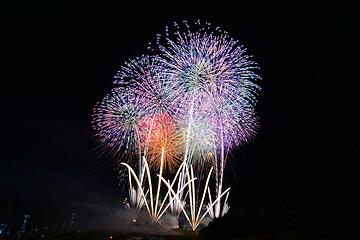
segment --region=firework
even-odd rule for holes
[[[171,186],[163,177],[159,175],[159,177],[165,184],[169,188],[169,192],[173,194],[181,209],[193,230],[195,230],[201,222],[206,215],[211,211],[213,206],[226,194],[228,195],[230,188],[226,190],[213,202],[211,201],[210,192],[208,185],[211,174],[213,168],[211,168],[208,174],[203,193],[198,209],[196,207],[197,201],[195,191],[195,185],[193,180],[195,180],[194,175],[193,169],[191,165],[189,166],[185,160],[184,170],[186,170],[188,181],[186,184],[188,187],[189,211],[188,213],[183,206],[183,201],[180,200],[178,196],[180,192],[175,193]],[[210,203],[206,205],[207,209],[201,216],[202,208],[206,194],[207,189],[209,193]],[[227,201],[227,197],[225,201]],[[191,175],[191,180],[190,178]]]
[[[135,59],[131,59],[122,66],[121,69],[114,78],[113,83],[122,86],[131,86],[132,89],[142,96],[143,110],[147,112],[150,115],[155,115],[160,114],[172,116],[175,108],[175,102],[178,100],[173,89],[177,87],[175,84],[169,81],[169,77],[166,72],[162,63],[158,61],[158,59],[147,55],[143,55],[140,57],[136,57]]]
[[[175,95],[173,90],[176,86],[170,82],[162,65],[156,58],[144,54],[142,57],[128,60],[115,77],[114,84],[126,85],[131,86],[134,92],[141,96],[141,103],[142,111],[146,112],[146,116],[139,122],[141,134],[142,153],[149,162],[149,164],[159,168],[159,164],[161,153],[161,147],[165,147],[165,164],[164,168],[168,167],[170,171],[174,171],[179,162],[179,158],[176,143],[177,143],[175,133],[176,129],[176,125],[173,118],[176,100],[177,96]],[[148,153],[150,157],[148,158]]]
[[[216,154],[216,134],[213,128],[213,119],[211,115],[211,109],[207,107],[193,111],[191,116],[188,115],[182,119],[178,119],[178,127],[179,125],[178,137],[183,154],[187,151],[187,157],[194,167],[195,169],[199,169],[204,163],[211,163],[212,156]]]
[[[157,60],[165,67],[166,75],[171,77],[171,81],[178,88],[174,89],[179,97],[177,109],[179,118],[190,118],[189,113],[193,112],[193,120],[206,113],[209,118],[213,119],[214,128],[221,126],[235,125],[242,122],[241,115],[253,108],[256,101],[257,92],[261,88],[253,82],[261,78],[252,71],[258,68],[256,63],[248,59],[252,56],[245,55],[246,49],[242,46],[237,46],[237,41],[229,38],[226,33],[222,33],[218,30],[209,33],[203,30],[203,32],[192,32],[189,30],[185,32],[175,31],[176,42],[166,37],[166,46],[162,45],[158,46],[161,53]],[[239,144],[239,140],[243,143],[247,142],[254,137],[258,125],[257,118],[253,118],[253,127],[249,121],[246,127],[235,132],[230,130],[228,135],[232,135],[241,136],[236,139],[235,145]],[[233,147],[234,141],[230,141],[225,147],[229,148]],[[185,25],[189,28],[189,26],[185,20]],[[175,22],[175,26],[180,26]],[[198,125],[193,123],[193,127]],[[201,136],[207,135],[207,132]]]
[[[116,88],[106,95],[102,101],[95,106],[93,117],[93,128],[97,131],[96,135],[99,139],[99,141],[104,149],[109,147],[111,155],[115,156],[119,155],[118,162],[125,160],[128,162],[133,159],[134,153],[141,152],[140,147],[141,147],[140,140],[142,138],[138,123],[147,115],[142,103],[142,96],[137,94],[130,88]]]
[[[147,191],[143,198],[141,191],[144,191],[144,187],[139,193],[132,185],[130,179],[129,183],[130,182],[129,192],[130,202],[125,202],[125,208],[128,209],[132,221],[136,221],[139,212],[143,206],[149,191]],[[131,174],[132,173],[129,173],[129,177]],[[139,186],[138,189],[139,191]]]
[[[207,160],[205,156],[212,156],[213,162],[207,161],[215,166],[216,186],[217,197],[221,196],[222,190],[223,171],[226,163],[226,153],[236,146],[246,143],[255,136],[258,126],[258,119],[254,113],[253,107],[256,103],[257,92],[261,88],[254,82],[260,78],[253,70],[258,68],[256,63],[248,59],[252,56],[245,55],[246,49],[242,46],[237,46],[237,41],[229,38],[226,32],[222,33],[219,29],[209,32],[204,29],[194,32],[190,31],[189,25],[184,21],[188,31],[183,32],[176,30],[174,35],[176,40],[171,40],[168,28],[166,30],[165,44],[161,44],[157,40],[160,53],[157,58],[164,68],[166,74],[177,87],[175,91],[179,97],[177,109],[177,114],[178,121],[183,123],[186,130],[185,157],[201,163]],[[179,24],[174,24],[179,30]],[[216,210],[216,218],[219,215]]]
[[[157,221],[164,211],[162,209],[164,201],[158,209],[161,180],[168,188],[169,205],[177,213],[182,210],[193,228],[199,224],[200,209],[197,214],[194,205],[195,199],[194,168],[200,178],[207,173],[208,178],[203,192],[202,205],[206,190],[209,196],[206,213],[212,218],[224,215],[229,209],[227,202],[229,190],[222,191],[224,169],[228,155],[232,150],[249,142],[255,137],[259,127],[259,120],[254,109],[258,92],[260,88],[255,82],[261,78],[254,72],[258,68],[257,64],[249,59],[253,56],[246,55],[247,49],[240,45],[225,32],[218,28],[211,30],[211,25],[207,23],[197,31],[191,31],[188,22],[182,21],[187,28],[181,32],[179,24],[174,23],[176,29],[174,35],[170,34],[169,26],[165,28],[165,36],[157,35],[156,46],[158,54],[152,56],[144,55],[131,59],[125,63],[115,77],[113,83],[120,86],[110,93],[95,107],[93,124],[102,145],[111,149],[111,154],[119,154],[119,161],[129,169],[130,195],[134,206],[140,206],[142,201],[146,206],[153,221]],[[159,171],[158,189],[154,199],[152,191],[149,168]],[[212,169],[214,169],[215,183],[215,200],[212,201],[208,184]],[[145,171],[149,184],[150,208],[145,199],[143,185]],[[184,197],[183,190],[187,185],[190,205],[190,217],[184,209]],[[166,169],[177,173],[173,183],[166,182],[162,176]],[[134,156],[138,157],[138,175],[136,176],[129,164]],[[130,174],[135,178],[138,188],[132,187]],[[178,183],[177,192],[172,189],[176,178]],[[221,211],[221,197],[227,194]],[[202,26],[199,20],[196,25]]]
[[[125,163],[120,163],[127,168],[135,180],[138,186],[142,198],[142,202],[144,202],[149,215],[152,222],[157,222],[166,211],[175,199],[180,203],[179,196],[183,191],[186,186],[196,180],[195,178],[191,179],[188,178],[188,182],[184,184],[182,188],[181,188],[176,194],[172,188],[177,178],[180,174],[182,170],[185,166],[186,162],[182,163],[177,172],[171,185],[167,183],[162,176],[163,157],[161,159],[161,163],[160,170],[158,176],[158,181],[157,188],[155,197],[153,194],[153,188],[152,184],[150,171],[149,166],[145,158],[143,156],[143,165],[146,171],[147,176],[148,180],[149,204],[147,200],[146,202],[147,197],[147,193],[145,194],[143,189],[142,184],[138,177],[135,173],[131,166]],[[169,190],[161,204],[160,202],[160,190],[162,181],[164,181]],[[170,195],[170,190],[173,195],[173,198],[170,198],[170,202],[165,206],[164,205],[167,199]],[[183,205],[181,207],[180,206],[184,212]],[[164,147],[162,151],[164,154]]]
[[[170,172],[174,172],[178,168],[180,161],[181,163],[180,157],[179,142],[177,138],[176,132],[177,128],[175,123],[169,115],[160,114],[151,116],[144,121],[143,120],[142,131],[148,133],[147,150],[147,156],[145,156],[150,166],[159,169],[162,156],[164,159],[164,171],[168,168]],[[162,153],[162,148],[164,148],[164,153]]]

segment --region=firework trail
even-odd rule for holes
[[[120,163],[128,169],[130,173],[133,177],[138,186],[142,199],[149,214],[150,218],[152,222],[157,222],[175,200],[181,202],[179,196],[183,191],[186,186],[190,184],[196,180],[196,178],[191,178],[193,179],[188,178],[188,182],[184,184],[180,190],[175,193],[172,187],[183,169],[187,166],[186,162],[183,162],[178,169],[171,185],[162,177],[163,169],[162,170],[163,162],[163,158],[161,158],[160,170],[158,175],[158,182],[157,186],[156,195],[153,195],[153,189],[152,180],[149,167],[147,160],[143,157],[144,166],[148,180],[148,190],[146,194],[145,194],[143,189],[142,184],[138,177],[135,173],[131,166],[125,163]],[[164,181],[169,190],[166,195],[163,201],[160,204],[160,190],[162,181]],[[165,206],[165,203],[169,196],[170,202]],[[180,204],[180,208],[184,211],[183,204]],[[147,193],[149,193],[149,201],[145,201],[147,200]],[[163,154],[165,149],[162,149]],[[174,196],[171,199],[171,194]]]
[[[185,163],[184,168],[186,171],[186,175],[188,180],[186,184],[188,187],[189,211],[188,213],[183,206],[183,203],[178,196],[180,194],[179,190],[176,194],[172,187],[174,184],[170,185],[160,174],[159,177],[165,184],[169,188],[169,192],[175,196],[171,200],[175,199],[177,202],[193,230],[195,230],[207,214],[210,213],[210,215],[214,205],[217,204],[224,195],[227,194],[225,202],[226,203],[230,188],[226,190],[212,203],[211,197],[210,190],[208,186],[209,181],[211,176],[212,168],[210,170],[208,174],[203,193],[203,194],[199,205],[197,209],[197,201],[195,191],[195,185],[193,180],[195,180],[194,175],[193,169],[191,165],[188,165],[186,161],[182,162]],[[207,204],[207,210],[201,215],[202,208],[206,194],[206,189],[209,194],[210,203]],[[177,179],[175,177],[174,181]]]

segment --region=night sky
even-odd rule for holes
[[[257,73],[264,79],[258,83],[262,88],[256,109],[261,119],[261,128],[255,140],[235,152],[227,167],[225,185],[233,187],[231,194],[239,198],[243,197],[261,203],[275,203],[299,205],[313,201],[333,201],[352,202],[359,198],[358,192],[359,182],[357,163],[359,150],[358,145],[359,74],[355,74],[359,61],[358,30],[355,26],[355,1],[346,5],[320,5],[289,1],[243,3],[225,0],[217,3],[182,1],[175,4],[170,1],[153,1],[143,2],[129,1],[15,2],[0,6],[1,29],[0,40],[1,44],[0,133],[0,223],[8,223],[15,226],[20,225],[25,214],[30,214],[38,223],[70,218],[72,212],[98,214],[97,208],[119,208],[128,191],[119,187],[114,162],[105,156],[97,157],[91,122],[92,109],[112,87],[112,77],[120,66],[128,59],[146,53],[146,43],[154,40],[156,33],[163,33],[164,26],[185,19],[190,23],[200,19],[229,32],[230,36],[248,48],[248,54],[254,55],[253,60],[259,63],[261,69]]]

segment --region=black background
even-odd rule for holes
[[[297,206],[314,202],[342,202],[338,205],[358,202],[358,134],[359,126],[357,116],[359,103],[358,56],[358,30],[356,26],[355,1],[344,4],[329,3],[325,5],[302,1],[257,1],[243,2],[226,0],[213,3],[206,1],[145,1],[47,1],[15,2],[1,5],[1,40],[0,140],[0,222],[20,225],[26,212],[39,222],[70,218],[72,211],[86,212],[90,204],[122,208],[121,202],[128,192],[119,187],[114,163],[105,157],[97,157],[91,124],[92,108],[112,88],[111,81],[112,77],[123,62],[146,51],[146,43],[154,40],[156,33],[163,33],[164,26],[185,19],[190,23],[200,19],[229,32],[230,36],[248,48],[248,54],[254,55],[253,60],[259,63],[261,69],[257,73],[264,79],[258,83],[262,88],[256,108],[261,119],[261,126],[257,139],[235,152],[227,167],[224,187],[232,186],[231,199],[246,198],[261,204],[273,203]]]

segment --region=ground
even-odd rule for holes
[[[190,240],[203,240],[199,235],[199,231],[195,231],[182,229],[172,230],[164,230],[153,228],[147,229],[133,229],[111,230],[83,230],[85,231],[75,230],[70,233],[72,234],[67,234],[66,230],[62,229],[52,230],[33,233],[26,233],[21,235],[20,239],[33,239],[76,240],[139,240],[143,239],[158,240],[179,240],[183,239]],[[288,231],[262,235],[231,239],[232,240],[303,240],[307,239],[305,235],[305,229],[297,229]],[[339,236],[334,236],[332,237],[322,238],[319,240],[345,240],[346,238]],[[2,240],[11,239],[17,239],[17,234],[3,236]]]

